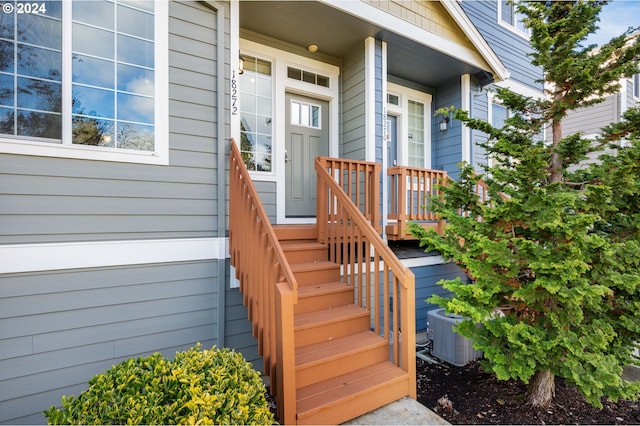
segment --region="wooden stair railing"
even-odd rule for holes
[[[389,196],[390,202],[388,219],[394,221],[387,224],[385,231],[389,240],[410,240],[415,239],[407,227],[409,221],[420,223],[424,228],[434,228],[438,233],[443,234],[445,224],[434,211],[433,200],[443,195],[437,185],[446,185],[450,178],[445,171],[433,170],[400,166],[388,167],[389,184],[390,190]],[[478,180],[475,184],[475,192],[478,196],[479,202],[484,203],[489,200],[488,188],[484,180]],[[464,215],[468,213],[461,210],[460,214]]]
[[[379,234],[381,233],[380,179],[381,164],[369,162],[337,158],[321,157],[317,157],[322,166],[334,179],[339,186]]]
[[[293,317],[294,306],[297,302],[297,282],[249,175],[235,141],[232,138],[230,146],[230,184],[229,247],[232,264],[235,268],[249,317],[253,325],[253,335],[257,338],[259,351],[263,358],[264,374],[269,376],[272,395],[276,398],[279,418],[288,425],[295,417],[295,363]]]
[[[342,265],[342,280],[355,288],[356,297],[355,304],[370,311],[371,327],[375,334],[382,336],[391,343],[390,361],[405,371],[409,376],[406,394],[415,399],[416,395],[415,362],[415,278],[412,272],[402,264],[381,237],[369,219],[360,210],[349,194],[344,191],[344,181],[337,181],[333,171],[336,164],[323,157],[315,159],[315,167],[318,181],[317,218],[318,242],[329,245],[329,259]],[[376,166],[373,162],[367,165],[376,171]],[[372,179],[379,182],[379,176]],[[367,164],[359,161],[360,166]],[[372,183],[371,188],[377,187]]]
[[[436,186],[446,182],[448,174],[444,171],[408,167],[404,166],[388,167],[389,184],[390,188],[389,198],[390,202],[388,219],[397,221],[386,226],[386,234],[389,239],[394,240],[415,239],[409,231],[407,226],[409,221],[420,222],[426,227],[434,228],[441,234],[443,229],[443,223],[434,212],[432,200],[442,195]]]

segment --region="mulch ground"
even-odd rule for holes
[[[598,409],[588,405],[574,387],[566,385],[562,379],[556,378],[556,395],[553,403],[548,409],[537,409],[527,404],[525,398],[526,384],[516,380],[498,381],[494,376],[483,371],[477,362],[472,362],[463,367],[456,367],[445,363],[434,364],[417,359],[417,379],[418,401],[452,424],[611,424],[640,424],[640,407],[638,402],[620,401],[616,403],[603,399],[603,409]]]

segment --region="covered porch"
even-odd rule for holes
[[[252,70],[246,71],[239,79],[240,109],[236,124],[232,123],[232,136],[238,141],[246,163],[255,162],[249,170],[261,193],[272,200],[266,205],[267,213],[277,224],[314,223],[313,206],[307,211],[291,207],[296,194],[312,194],[316,192],[313,162],[315,157],[323,156],[380,164],[382,176],[389,176],[390,183],[380,181],[381,232],[390,240],[410,238],[405,225],[410,219],[438,229],[438,221],[425,206],[425,195],[435,191],[433,183],[447,175],[455,178],[458,162],[472,160],[470,133],[458,122],[450,119],[446,132],[439,129],[440,116],[434,117],[434,112],[442,107],[467,105],[473,89],[505,77],[506,72],[455,2],[286,1],[262,2],[238,2],[239,27],[237,31],[239,56],[269,70],[270,97],[268,110],[247,110],[243,101],[244,80]],[[292,102],[317,112],[319,126],[325,132],[314,137],[321,143],[296,146],[298,135],[289,128]],[[315,200],[310,197],[297,205],[314,206]],[[245,114],[251,118],[257,115],[255,132]]]

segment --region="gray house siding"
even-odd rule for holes
[[[276,210],[277,200],[276,201],[278,188],[276,182],[268,181],[260,181],[254,179],[254,183],[259,196],[264,208],[272,223],[276,223],[276,218],[277,214]]]
[[[341,89],[342,107],[341,111],[342,139],[340,146],[340,156],[344,158],[360,160],[365,159],[365,82],[364,43],[357,45],[344,59],[341,76]]]
[[[585,108],[569,112],[567,116],[563,121],[563,136],[567,136],[576,133],[581,133],[585,135],[590,135],[600,133],[600,129],[611,122],[618,121],[620,116],[619,94],[615,94],[610,96],[602,103]]]
[[[225,316],[225,347],[229,347],[241,353],[246,360],[252,363],[253,367],[258,371],[263,371],[263,361],[258,352],[257,340],[253,336],[251,323],[248,319],[248,312],[242,301],[243,296],[238,289],[227,289],[226,297]]]
[[[59,404],[62,395],[78,394],[92,376],[127,358],[158,352],[170,356],[199,342],[208,348],[217,342],[218,261],[177,263],[162,265],[139,265],[123,268],[101,268],[0,276],[1,293],[0,305],[0,423],[45,423],[41,410]]]
[[[459,277],[464,281],[469,279],[465,273],[456,265],[452,263],[425,266],[410,268],[415,275],[416,289],[416,299],[415,303],[416,309],[416,329],[418,332],[423,331],[427,328],[427,312],[433,309],[439,308],[439,306],[425,302],[430,297],[436,294],[444,297],[451,296],[450,292],[437,283],[441,280],[449,280]]]
[[[386,101],[383,97],[383,86],[385,83],[385,77],[383,74],[383,59],[382,42],[379,40],[375,40],[375,84],[375,136],[375,162],[382,163],[382,158],[383,148],[382,144],[383,140],[383,114]]]
[[[216,99],[229,97],[218,93],[221,86],[228,92],[225,76],[220,75],[219,42],[229,37],[228,27],[220,29],[218,12],[201,2],[169,3],[169,165],[163,166],[0,154],[0,244],[62,243],[190,239],[216,239],[225,237],[227,212],[226,154],[228,128],[219,128],[220,117],[228,114],[228,104],[219,109]],[[201,341],[204,347],[223,344],[227,336],[231,345],[244,348],[251,339],[250,333],[224,332],[225,307],[234,305],[234,297],[228,297],[228,258],[210,259],[149,264],[117,265],[75,269],[28,271],[0,274],[0,423],[44,423],[43,409],[60,404],[62,395],[76,395],[85,388],[90,378],[124,359],[159,352],[169,357]]]
[[[216,15],[194,2],[180,4],[171,2],[169,28],[169,90],[170,166],[162,166],[9,155],[1,155],[0,206],[0,243],[91,241],[134,239],[207,237],[217,236],[217,210],[218,188],[216,180],[216,106],[214,102],[216,86]]]
[[[462,129],[460,121],[455,120],[451,120],[447,132],[439,132],[439,123],[440,117],[434,117],[432,129],[433,127],[432,159],[433,169],[440,170],[445,170],[454,180],[458,175],[458,168],[457,164],[462,160],[461,133]],[[461,104],[461,90],[459,78],[441,86],[436,89],[434,97],[434,110],[453,105],[459,107]]]
[[[490,1],[464,1],[460,2],[463,9],[474,25],[509,71],[510,78],[536,89],[542,90],[542,83],[535,81],[543,76],[538,68],[532,66],[527,53],[532,51],[527,38],[516,34],[498,23],[498,0]]]

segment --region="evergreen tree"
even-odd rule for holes
[[[590,404],[601,407],[601,397],[637,399],[640,394],[640,384],[621,380],[622,366],[640,363],[632,354],[640,337],[640,112],[630,109],[623,122],[607,127],[595,142],[578,134],[562,137],[562,120],[568,112],[603,101],[605,95],[619,91],[619,80],[639,72],[640,40],[629,37],[634,28],[598,48],[583,45],[586,37],[597,29],[598,16],[604,3],[599,1],[520,2],[519,9],[531,31],[532,63],[543,70],[547,97],[543,99],[527,98],[500,88],[495,95],[512,114],[500,129],[457,109],[455,116],[470,128],[484,131],[489,137],[484,145],[490,161],[483,174],[477,176],[471,166],[462,164],[460,180],[442,185],[443,198],[434,202],[437,213],[447,222],[443,236],[414,225],[413,230],[429,250],[435,249],[462,267],[474,279],[471,285],[459,279],[441,283],[454,294],[450,299],[434,295],[429,301],[470,319],[458,325],[458,333],[473,339],[475,347],[484,351],[484,364],[500,379],[521,379],[529,384],[528,401],[535,406],[547,406],[553,399],[556,375],[574,384]],[[587,166],[581,161],[626,137],[625,148],[616,145],[616,155],[605,156],[596,164]],[[484,180],[491,201],[480,203],[475,188],[478,181]],[[540,136],[547,130],[547,140]]]

